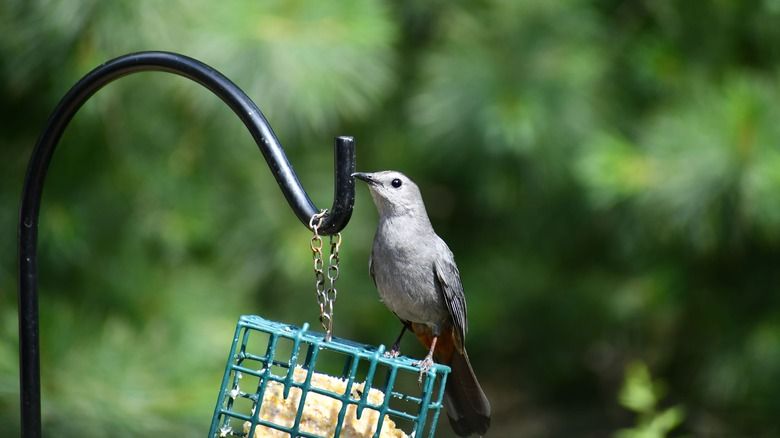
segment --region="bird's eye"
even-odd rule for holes
[[[391,181],[391,185],[395,188],[397,188],[401,187],[402,183],[402,182],[400,179],[396,178]]]

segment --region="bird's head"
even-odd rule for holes
[[[405,175],[396,171],[381,171],[372,173],[355,173],[351,175],[366,182],[376,206],[381,216],[394,216],[407,214],[427,216],[420,191],[417,185]]]

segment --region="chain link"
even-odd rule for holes
[[[339,251],[342,240],[340,233],[329,236],[330,250],[330,255],[328,260],[327,275],[324,271],[323,248],[323,241],[318,231],[322,220],[326,213],[326,209],[312,216],[308,224],[314,233],[311,239],[311,248],[313,256],[313,264],[315,276],[315,290],[320,311],[320,321],[326,333],[325,340],[330,341],[332,335],[333,321],[334,303],[337,297],[336,282],[339,276]],[[328,281],[328,289],[325,288],[325,280],[326,274]]]

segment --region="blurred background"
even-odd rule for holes
[[[16,307],[16,221],[24,170],[34,142],[56,102],[80,77],[107,59],[136,50],[178,51],[208,63],[242,87],[263,109],[316,205],[331,205],[333,136],[355,135],[359,170],[400,169],[420,184],[434,226],[456,254],[469,302],[469,354],[494,407],[492,436],[567,437],[778,436],[780,403],[780,137],[780,1],[583,1],[305,1],[1,0],[0,5],[0,182],[0,431],[18,433],[18,353]],[[59,437],[202,436],[208,428],[236,319],[247,312],[296,324],[317,322],[308,230],[296,221],[246,130],[222,102],[195,83],[166,73],[141,73],[113,83],[91,99],[70,124],[50,169],[40,222],[43,415],[46,434]],[[335,334],[370,344],[391,343],[399,328],[396,318],[379,302],[366,267],[377,216],[365,187],[358,186],[355,213],[344,234]],[[425,351],[409,336],[401,350],[419,358]],[[451,434],[445,420],[439,436]]]

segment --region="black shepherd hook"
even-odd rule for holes
[[[22,437],[37,438],[41,436],[39,324],[37,285],[37,231],[42,190],[48,166],[63,132],[78,109],[96,92],[105,85],[123,76],[142,71],[164,71],[186,77],[206,87],[223,100],[244,123],[259,147],[290,206],[300,221],[308,228],[310,218],[319,211],[305,191],[286,157],[283,149],[260,109],[241,89],[220,73],[200,61],[178,54],[166,52],[140,52],[119,57],[96,68],[74,85],[55,108],[38,140],[29,162],[23,190],[19,224],[19,311],[20,372],[21,426]],[[335,234],[344,228],[350,219],[354,202],[354,179],[350,176],[355,170],[355,149],[353,137],[341,137],[335,138],[335,179],[334,200],[331,208],[324,217],[319,231],[324,234]]]

